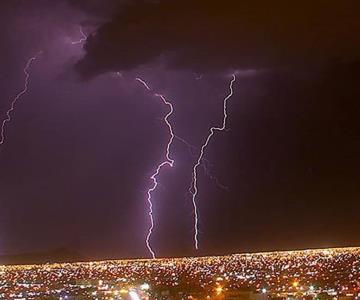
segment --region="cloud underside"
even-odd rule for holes
[[[357,14],[360,4],[356,1],[344,1],[334,4],[327,1],[300,1],[296,3],[287,1],[231,1],[176,0],[172,1],[146,2],[142,1],[121,8],[120,12],[108,22],[99,27],[96,33],[89,37],[85,46],[86,54],[77,64],[76,68],[83,78],[89,78],[108,71],[129,70],[163,57],[169,68],[189,69],[199,71],[265,67],[294,64],[317,63],[334,59],[351,60],[358,60],[360,41],[358,33],[360,28]]]

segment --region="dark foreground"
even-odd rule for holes
[[[133,300],[146,299],[220,299],[238,300],[293,299],[338,299],[342,300],[353,299],[360,299],[360,248],[338,248],[311,250],[244,254],[214,257],[144,260],[128,260],[17,266],[0,266],[0,299],[129,299]]]

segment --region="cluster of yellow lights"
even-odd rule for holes
[[[0,266],[0,296],[18,298],[25,293],[35,295],[58,295],[65,292],[85,293],[89,290],[93,293],[106,293],[112,296],[125,296],[135,287],[145,294],[158,286],[177,287],[184,287],[196,284],[208,295],[220,295],[230,290],[246,287],[264,293],[271,293],[280,294],[285,292],[298,293],[312,293],[324,291],[332,291],[350,294],[359,289],[360,269],[360,248],[331,248],[327,249],[316,249],[296,251],[285,251],[237,254],[225,256],[197,257],[166,259],[110,260],[106,261],[17,266]],[[321,285],[313,284],[321,281]]]

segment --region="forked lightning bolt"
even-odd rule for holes
[[[203,167],[204,172],[210,179],[214,181],[217,186],[218,187],[224,190],[229,190],[227,186],[223,185],[218,179],[218,178],[211,173],[211,165],[210,161],[203,157],[201,163],[202,169]],[[198,147],[195,146],[191,144],[187,141],[181,137],[180,137],[177,135],[175,135],[175,138],[179,141],[181,142],[188,148],[190,156],[194,157],[196,156],[195,152],[199,151]],[[189,186],[192,186],[192,182],[191,185]]]
[[[156,256],[154,251],[150,244],[151,236],[154,228],[153,207],[152,198],[152,194],[156,189],[158,185],[157,176],[160,174],[161,170],[164,166],[168,166],[173,167],[174,161],[170,156],[170,148],[175,137],[172,126],[168,119],[172,114],[174,110],[172,105],[162,94],[155,93],[154,95],[162,100],[163,103],[169,107],[169,112],[165,115],[164,120],[169,130],[170,138],[167,144],[166,149],[165,156],[165,160],[158,164],[154,173],[150,177],[153,183],[151,187],[147,190],[147,201],[149,205],[149,210],[148,214],[150,219],[150,226],[146,238],[146,245],[152,257],[155,258]],[[134,79],[139,82],[149,91],[151,91],[151,89],[147,83],[141,78]]]
[[[6,123],[10,122],[11,120],[11,113],[15,108],[15,106],[17,102],[28,90],[29,81],[30,77],[30,73],[29,72],[33,62],[37,59],[38,55],[36,55],[30,58],[29,58],[23,70],[23,71],[25,75],[24,86],[22,90],[15,96],[11,102],[10,108],[6,111],[6,118],[2,121],[0,133],[0,145],[4,144],[5,140],[5,131]],[[37,53],[40,54],[41,52]]]
[[[223,131],[226,129],[227,113],[227,101],[232,97],[233,93],[233,85],[236,80],[235,74],[233,74],[230,82],[229,89],[230,91],[228,95],[224,98],[223,103],[223,121],[221,127],[211,127],[210,132],[206,139],[204,144],[201,147],[199,156],[193,168],[192,177],[192,182],[189,190],[192,196],[192,201],[194,212],[194,245],[196,250],[200,249],[199,248],[198,233],[199,235],[198,221],[199,223],[198,216],[198,210],[197,206],[196,199],[198,192],[198,184],[197,186],[198,179],[197,175],[198,168],[201,164],[206,148],[215,132],[216,131]]]
[[[79,27],[79,31],[82,37],[77,41],[74,41],[70,43],[73,45],[80,44],[86,41],[87,40],[87,36],[86,35],[83,31],[82,27],[80,25]]]

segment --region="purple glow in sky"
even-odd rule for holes
[[[230,1],[226,3],[201,0],[165,1],[5,0],[0,2],[0,65],[0,119],[2,123],[0,161],[0,253],[30,252],[65,247],[93,258],[143,257],[168,256],[202,255],[245,251],[350,245],[358,243],[359,179],[359,54],[359,20],[355,2],[314,3],[298,2],[291,6],[284,2],[274,5],[271,1],[258,6],[252,1]],[[235,70],[237,90],[228,94],[229,76]],[[40,48],[44,51],[36,62],[32,57]],[[230,95],[229,106],[221,110]],[[189,178],[193,179],[189,195]],[[219,135],[216,129],[226,127]],[[183,26],[185,16],[189,24]]]

